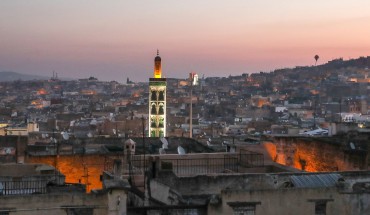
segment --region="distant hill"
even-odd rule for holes
[[[49,77],[33,75],[23,74],[10,71],[2,71],[4,72],[0,72],[0,82],[5,82],[10,81],[21,80],[25,81],[34,80],[45,80],[49,79]]]

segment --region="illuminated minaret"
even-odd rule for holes
[[[149,78],[149,121],[149,137],[166,137],[166,78],[162,78],[161,64],[161,59],[159,55],[159,51],[157,49],[157,55],[154,60],[154,78]]]

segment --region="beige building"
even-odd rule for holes
[[[208,214],[273,214],[288,214],[315,215],[332,214],[361,215],[370,214],[370,188],[365,189],[370,183],[370,176],[368,172],[360,176],[355,173],[344,172],[342,173],[326,173],[318,174],[314,173],[296,174],[292,174],[286,175],[282,174],[264,175],[261,179],[269,184],[266,187],[262,186],[248,186],[248,183],[234,184],[222,190],[220,196],[221,202],[217,205],[208,205]]]
[[[0,136],[10,135],[19,136],[26,136],[31,132],[39,132],[39,127],[38,123],[30,122],[25,126],[23,127],[11,127],[3,126],[5,127],[0,127]]]
[[[370,191],[369,187],[370,181],[370,172],[357,173],[351,172],[343,172],[339,173],[277,173],[226,175],[201,175],[190,177],[180,177],[167,173],[161,173],[158,178],[150,182],[152,197],[156,198],[170,205],[175,204],[181,205],[185,203],[192,207],[194,214],[205,214],[214,215],[218,214],[251,215],[289,214],[293,215],[297,214],[308,215],[335,215],[339,214],[354,215],[366,215],[370,213]]]
[[[366,215],[370,213],[370,172],[335,172],[313,173],[302,172],[295,169],[272,163],[263,163],[258,159],[259,153],[252,153],[241,152],[235,153],[219,153],[178,155],[172,154],[145,157],[148,161],[146,175],[137,174],[140,167],[137,158],[131,161],[132,169],[137,171],[134,175],[130,176],[134,183],[143,193],[143,198],[140,204],[136,204],[129,198],[128,214],[139,214],[134,211],[140,211],[147,214],[190,214],[203,215],[228,214],[267,215],[272,214],[335,215],[339,214],[354,215]],[[143,203],[147,198],[147,204]],[[129,171],[124,171],[127,175]]]

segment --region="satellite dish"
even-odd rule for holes
[[[42,138],[46,138],[46,134],[42,133],[41,136]]]
[[[57,144],[57,142],[56,138],[50,137],[50,141],[55,144],[56,142]]]
[[[113,129],[113,134],[115,134],[116,136],[117,131],[116,133],[116,129]]]
[[[3,194],[3,188],[4,188],[2,183],[0,181],[0,194]]]
[[[49,134],[45,134],[45,137],[49,137]]]
[[[66,132],[61,132],[62,136],[64,140],[68,140],[69,138],[69,134]]]
[[[350,142],[350,146],[353,151],[355,148],[355,144],[352,142]]]
[[[160,139],[162,143],[162,148],[164,149],[168,149],[168,142],[166,138],[163,137],[161,138]]]
[[[208,140],[210,143],[212,141],[210,137]]]
[[[184,148],[180,146],[178,146],[177,150],[179,155],[185,155],[186,153]]]
[[[73,119],[70,123],[70,127],[73,127],[75,123],[75,121]]]
[[[90,125],[97,125],[97,120],[96,119],[92,119],[90,123]]]
[[[166,154],[165,150],[163,148],[159,148],[159,154]]]
[[[207,145],[210,146],[212,146],[212,144],[208,141],[207,140]]]
[[[5,154],[9,155],[10,153],[11,155],[11,148],[5,148]]]
[[[88,134],[87,132],[87,136],[90,138],[93,137],[92,133],[90,132]]]

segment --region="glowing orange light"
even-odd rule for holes
[[[65,183],[80,183],[85,184],[88,192],[89,192],[93,189],[102,189],[102,183],[100,180],[100,176],[104,170],[105,157],[98,155],[86,155],[84,156],[70,155],[57,156],[59,157],[51,156],[33,157],[29,157],[27,160],[28,163],[39,163],[48,164],[52,166],[57,165],[57,169],[65,176]]]
[[[38,90],[37,93],[39,95],[46,95],[47,93],[47,91],[43,88],[42,88]]]

